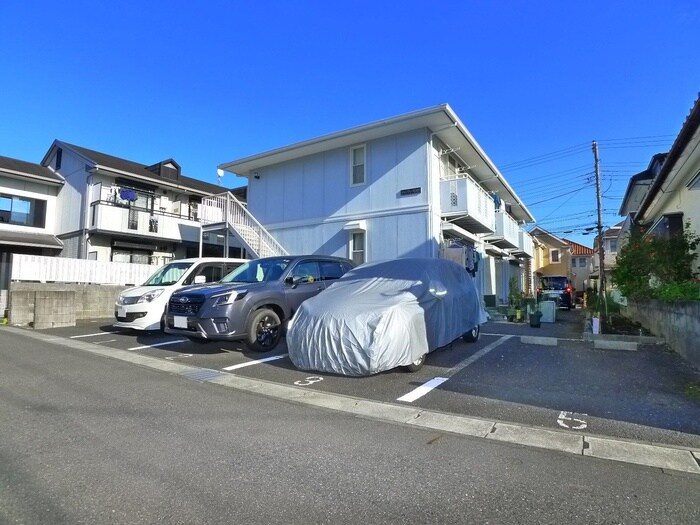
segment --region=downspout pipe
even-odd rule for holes
[[[93,179],[93,175],[94,171],[98,171],[96,167],[92,169],[90,174],[86,177],[85,194],[83,201],[83,220],[82,237],[80,247],[79,259],[88,259],[88,233],[90,209],[90,197]]]

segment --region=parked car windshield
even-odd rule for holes
[[[143,285],[146,286],[164,286],[176,284],[182,276],[193,263],[191,262],[173,262],[164,266],[151,276],[147,280]]]
[[[544,290],[564,290],[567,288],[568,282],[567,278],[562,276],[543,276],[541,279],[541,288]]]
[[[284,271],[290,263],[290,259],[280,258],[272,258],[268,259],[260,259],[248,262],[243,264],[225,276],[221,281],[227,283],[238,283],[269,282],[279,279]]]

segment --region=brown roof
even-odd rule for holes
[[[563,239],[568,243],[572,250],[572,255],[576,256],[585,255],[594,255],[595,251],[593,249],[570,240]]]

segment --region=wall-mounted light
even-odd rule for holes
[[[255,179],[260,179],[260,176],[258,172],[254,170],[253,175]]]

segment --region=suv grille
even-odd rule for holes
[[[204,295],[178,295],[171,297],[169,304],[169,312],[173,314],[192,316],[196,314],[204,303],[205,299]]]

